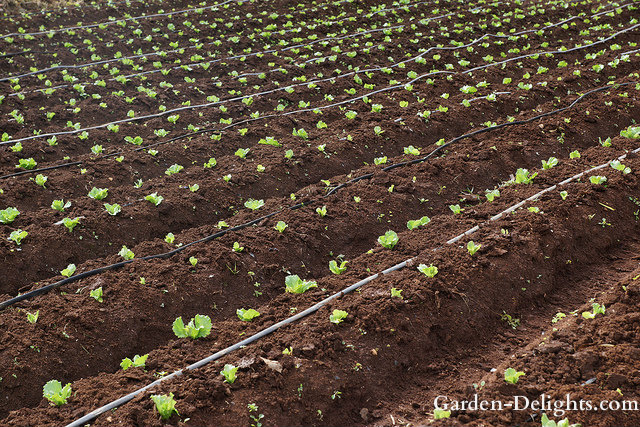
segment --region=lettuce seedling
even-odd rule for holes
[[[407,147],[404,147],[404,154],[417,156],[420,155],[420,150],[411,145]]]
[[[556,422],[552,420],[551,419],[550,421],[546,414],[547,413],[543,413],[541,419],[541,427],[581,427],[581,424],[577,423],[573,424],[569,424],[569,422],[568,418],[565,418],[560,421]]]
[[[41,174],[38,174],[35,178],[35,180],[36,184],[44,188],[46,188],[45,185],[48,179],[48,177]]]
[[[94,298],[97,301],[101,303],[103,302],[103,291],[102,287],[100,287],[98,288],[90,291],[90,297]]]
[[[70,382],[63,387],[59,380],[51,380],[45,384],[43,388],[43,396],[49,401],[52,406],[60,406],[67,403],[67,399],[71,396],[72,391]]]
[[[116,203],[112,204],[106,203],[104,203],[105,210],[109,213],[107,214],[114,216],[121,212],[122,209],[120,205]]]
[[[60,212],[62,212],[66,209],[70,207],[72,203],[70,201],[64,202],[64,200],[53,200],[51,206],[51,208]]]
[[[341,261],[341,264],[338,266],[337,262],[335,260],[331,260],[329,263],[329,268],[332,273],[338,275],[347,270],[346,264],[347,266],[348,262],[349,261]]]
[[[210,317],[205,315],[200,315],[198,314],[185,326],[183,322],[182,317],[178,317],[173,324],[173,331],[176,336],[182,338],[190,338],[195,339],[205,337],[209,335],[211,330],[212,325]]]
[[[132,361],[130,358],[124,358],[120,364],[123,370],[127,371],[126,370],[132,367],[138,367],[145,368],[145,364],[148,357],[148,353],[142,356],[136,355],[134,357]]]
[[[386,164],[388,159],[387,156],[383,156],[383,157],[374,158],[374,164],[377,165]]]
[[[29,158],[27,159],[19,159],[19,164],[14,166],[17,168],[21,168],[29,170],[35,169],[37,165],[37,163],[33,158]]]
[[[242,246],[240,246],[239,242],[235,241],[232,248],[234,252],[238,252],[238,253],[243,251],[244,249],[244,247]]]
[[[595,175],[596,176],[591,176],[589,179],[592,184],[594,184],[599,185],[604,183],[607,181],[607,177],[603,176]]]
[[[427,277],[432,278],[438,273],[438,268],[432,264],[428,266],[425,264],[420,264],[417,268],[420,272],[427,276]]]
[[[118,253],[118,254],[126,260],[130,260],[134,258],[135,258],[135,256],[134,252],[129,249],[124,245],[123,245],[121,249]]]
[[[475,242],[471,241],[469,241],[467,245],[468,252],[469,252],[472,257],[479,249],[480,249],[482,245],[480,244],[475,244]]]
[[[292,134],[293,136],[297,136],[302,138],[305,140],[309,139],[308,138],[308,133],[302,128],[296,130],[294,127]]]
[[[494,198],[500,197],[500,191],[497,189],[493,189],[495,190],[486,190],[485,195],[487,199],[488,202],[492,202],[496,199]]]
[[[338,324],[344,321],[344,319],[348,316],[347,312],[342,310],[334,309],[332,313],[329,318],[330,321],[335,324]]]
[[[179,415],[179,413],[175,407],[176,403],[173,392],[168,395],[153,395],[149,398],[154,402],[156,409],[160,415],[163,420],[168,420],[172,416],[174,412]]]
[[[13,241],[17,244],[16,245],[20,246],[22,241],[28,234],[28,232],[20,229],[11,232],[10,236],[9,236],[8,240]]]
[[[542,163],[543,169],[550,169],[557,165],[559,161],[558,160],[556,157],[550,157],[547,161],[543,160],[542,159]]]
[[[173,244],[175,240],[175,237],[173,233],[168,233],[165,237],[164,241],[170,244]]]
[[[450,210],[455,214],[460,214],[463,210],[464,212],[464,208],[461,208],[459,204],[455,204],[457,205],[449,205]]]
[[[569,155],[570,159],[574,159],[582,157],[581,156],[578,150],[573,150]]]
[[[238,370],[238,368],[231,364],[225,364],[225,365],[222,371],[220,371],[220,374],[224,376],[226,382],[230,384],[234,383],[236,379],[236,375]]]
[[[77,217],[73,219],[69,218],[65,218],[62,220],[63,224],[69,231],[70,232],[72,232],[75,227],[79,224],[80,218],[81,217]]]
[[[217,160],[213,157],[209,159],[207,163],[204,164],[204,168],[212,168],[216,166],[217,164]]]
[[[528,171],[528,169],[523,168],[519,168],[516,172],[516,173],[514,181],[516,184],[530,184],[534,181],[533,180],[538,174],[537,172],[532,174]]]
[[[29,323],[34,324],[36,323],[39,317],[39,311],[38,309],[35,313],[31,313],[27,312],[27,319]]]
[[[250,150],[249,148],[243,149],[244,148],[239,148],[234,154],[240,158],[241,159],[245,159]]]
[[[278,221],[278,222],[274,227],[275,229],[281,233],[285,231],[284,230],[289,226],[283,221]]]
[[[138,136],[133,137],[129,136],[125,136],[124,140],[129,143],[139,146],[143,143],[143,141],[142,137]]]
[[[592,312],[583,312],[582,314],[583,318],[587,319],[591,319],[595,318],[597,314],[605,314],[605,304],[601,305],[598,303],[593,303],[592,306]]]
[[[184,168],[183,166],[176,164],[174,164],[168,168],[165,172],[166,175],[169,176],[176,174],[183,170]]]
[[[305,292],[312,288],[317,288],[317,284],[315,281],[303,280],[297,275],[288,275],[285,279],[286,292],[300,294]]]
[[[560,195],[563,200],[567,200],[566,199],[568,195],[568,192],[566,191],[562,191],[561,190]]]
[[[391,293],[391,297],[394,298],[404,299],[403,298],[401,294],[403,290],[398,288],[392,287],[390,291]]]
[[[192,192],[197,192],[200,188],[199,184],[195,183],[196,184],[188,185],[189,190]]]
[[[267,145],[278,147],[282,146],[281,145],[274,137],[268,136],[264,138],[263,138],[258,141],[258,144]]]
[[[631,173],[631,169],[623,164],[618,160],[615,160],[610,163],[610,165],[612,168],[621,172],[624,174],[628,174]]]
[[[504,377],[505,381],[512,384],[516,384],[518,382],[519,378],[520,377],[525,375],[525,373],[521,371],[517,371],[513,368],[509,368],[504,371]]]
[[[146,198],[144,199],[157,206],[165,199],[163,197],[157,194],[157,192],[155,192],[144,197]]]
[[[427,216],[423,216],[423,217],[417,220],[409,220],[407,223],[407,227],[410,231],[416,228],[427,224],[431,221],[429,217]]]
[[[324,206],[320,208],[316,208],[316,213],[322,217],[325,217],[327,213],[327,208],[328,207]]]
[[[640,139],[640,126],[631,126],[625,130],[620,131],[620,136],[631,139]]]
[[[243,321],[250,321],[255,318],[259,316],[260,316],[260,314],[257,310],[253,309],[237,309],[236,313],[239,319]]]
[[[398,237],[397,233],[392,230],[388,230],[383,236],[379,236],[378,239],[378,243],[379,243],[384,247],[390,249],[392,249],[397,245],[398,241]]]
[[[75,264],[69,264],[66,268],[61,271],[61,275],[68,277],[72,276],[75,272],[76,271],[76,267]]]
[[[244,204],[244,206],[252,210],[256,210],[264,206],[264,200],[260,200],[248,199]]]
[[[0,223],[5,224],[9,224],[13,222],[20,213],[19,210],[13,207],[9,207],[3,210],[0,210]]]
[[[436,408],[435,407],[433,416],[434,420],[450,418],[451,414],[451,411],[438,408]]]
[[[108,194],[108,189],[104,188],[104,189],[93,187],[91,191],[88,193],[88,197],[98,200],[102,200],[106,198]]]

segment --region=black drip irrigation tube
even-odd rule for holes
[[[273,212],[253,220],[207,236],[183,245],[168,252],[131,259],[83,272],[37,289],[22,294],[0,303],[0,311],[17,303],[41,295],[61,286],[108,271],[115,270],[138,260],[146,261],[156,259],[167,259],[194,245],[207,242],[223,236],[230,232],[243,229],[263,221],[287,210],[296,210],[306,206],[314,204],[330,196],[345,187],[356,182],[373,177],[374,173],[368,173],[352,179],[331,189],[328,193],[315,200],[304,201],[290,207]],[[397,168],[425,162],[447,147],[459,141],[479,134],[504,128],[510,126],[521,125],[569,110],[585,98],[592,94],[625,86],[640,84],[637,80],[603,86],[584,93],[567,106],[534,116],[530,118],[501,124],[485,128],[459,136],[438,147],[425,156],[414,160],[397,163],[386,167],[381,170],[386,172]]]

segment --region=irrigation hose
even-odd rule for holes
[[[81,427],[106,412],[116,408],[132,400],[137,396],[167,380],[181,376],[185,373],[204,366],[225,356],[274,332],[279,329],[311,314],[317,311],[332,301],[345,295],[359,288],[380,277],[402,269],[413,264],[418,257],[412,257],[380,272],[372,275],[353,284],[338,292],[333,294],[301,312],[277,323],[241,341],[211,355],[180,370],[176,371],[97,409],[69,424],[65,427]],[[604,168],[616,160],[620,161],[627,157],[626,153],[617,158],[595,167],[590,168],[541,191],[513,205],[486,221],[482,225],[495,221],[519,208],[526,203],[537,199],[544,194],[597,170]],[[480,229],[480,225],[476,225],[445,243],[451,245],[472,234]],[[634,154],[640,152],[640,147],[630,152]]]
[[[108,271],[117,269],[138,260],[166,259],[183,251],[187,248],[197,244],[207,242],[223,236],[228,233],[246,228],[276,215],[284,211],[283,209],[268,214],[243,224],[229,228],[181,246],[168,252],[123,261],[80,273],[42,287],[14,297],[0,303],[0,311],[19,302],[32,298],[64,285]],[[575,100],[568,106],[535,116],[531,118],[514,122],[510,122],[486,128],[457,137],[445,144],[436,148],[425,157],[411,161],[403,162],[388,166],[382,171],[388,171],[396,168],[426,161],[443,149],[460,140],[482,133],[512,125],[525,124],[538,119],[563,112],[573,107],[586,97],[591,94],[617,87],[638,84],[634,81],[600,87],[585,93]],[[285,210],[295,210],[318,202],[350,184],[370,178],[374,175],[370,173],[353,179],[337,186],[319,199],[301,202]]]

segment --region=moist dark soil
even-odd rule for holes
[[[78,274],[123,261],[119,252],[125,244],[136,256],[130,264],[76,280],[0,310],[0,418],[2,425],[63,426],[110,402],[258,332],[371,275],[410,259],[406,267],[381,276],[304,318],[218,360],[171,380],[96,418],[92,425],[399,425],[538,426],[542,415],[591,426],[640,426],[639,411],[453,411],[447,420],[434,420],[434,398],[504,400],[515,396],[587,399],[591,401],[638,401],[640,208],[639,141],[619,134],[640,120],[638,69],[637,40],[636,9],[595,2],[568,5],[458,4],[415,3],[379,5],[369,1],[312,4],[249,2],[57,33],[14,36],[0,46],[5,53],[24,52],[0,59],[0,80],[3,141],[0,146],[0,209],[15,207],[21,212],[14,222],[0,225],[0,301],[61,281],[61,270],[73,263]],[[119,18],[194,8],[183,1],[94,4],[4,17],[5,33],[104,23]],[[211,335],[195,340],[175,337],[171,324],[179,316],[186,320],[198,314],[212,318]],[[43,397],[42,386],[53,378],[73,387],[66,405],[53,406]],[[174,394],[178,414],[161,421],[150,394]],[[285,293],[285,278],[292,273],[318,284],[300,295]],[[626,174],[608,165],[565,184],[560,182],[622,156]],[[120,369],[121,359],[149,353],[145,368]],[[493,216],[554,185],[559,186],[496,220]],[[229,385],[219,373],[226,363],[239,367],[237,380]],[[377,239],[390,229],[400,238],[393,249],[381,247]],[[251,225],[193,245],[188,244],[272,213]],[[509,366],[525,373],[516,384],[505,383],[503,373]],[[257,309],[261,315],[248,323],[237,318],[237,309]],[[538,173],[530,183],[513,183],[517,169]],[[328,269],[331,260],[348,260],[347,270],[338,275]],[[347,311],[347,319],[336,325],[328,320],[334,308]],[[607,309],[591,320],[581,316],[597,302]],[[68,122],[90,130],[84,140],[69,132]],[[87,197],[93,187],[109,189],[104,201]],[[438,266],[437,276],[428,277],[416,269],[421,264]],[[426,216],[430,223],[409,231],[406,222]],[[72,202],[63,213],[50,208],[54,199]],[[18,229],[29,233],[19,245],[7,237]],[[28,157],[38,162],[33,171],[15,166]],[[122,205],[118,215],[108,215],[103,203]],[[72,232],[60,223],[65,218],[80,218]],[[144,199],[153,192],[164,198],[157,206]],[[253,199],[265,202],[255,212],[244,204]],[[477,230],[452,244],[447,241],[477,226]],[[107,129],[106,124],[132,117],[142,117]],[[466,249],[470,239],[481,247],[474,255]],[[104,291],[101,303],[89,294],[100,287]],[[160,107],[180,115],[173,124]],[[559,160],[555,168],[542,167],[552,156]],[[26,314],[38,312],[38,322],[28,323]],[[280,146],[264,145],[266,136],[275,138]],[[500,196],[489,201],[485,192],[496,189]],[[178,249],[176,255],[141,260]],[[42,187],[35,182],[38,173],[48,178]],[[605,176],[607,182],[593,183],[590,176]],[[177,174],[167,173],[172,165],[183,166]],[[140,135],[141,146],[125,141]],[[425,61],[403,60],[422,54]],[[45,70],[55,64],[69,68]]]

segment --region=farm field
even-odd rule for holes
[[[3,10],[0,46],[0,424],[10,426],[205,425],[262,426],[304,425],[441,426],[640,426],[640,410],[622,406],[640,400],[640,73],[639,2],[491,1],[212,1],[204,2],[133,0]],[[453,401],[537,399],[542,396],[611,403],[610,410],[555,411],[550,408],[492,411],[434,407],[438,395]]]

